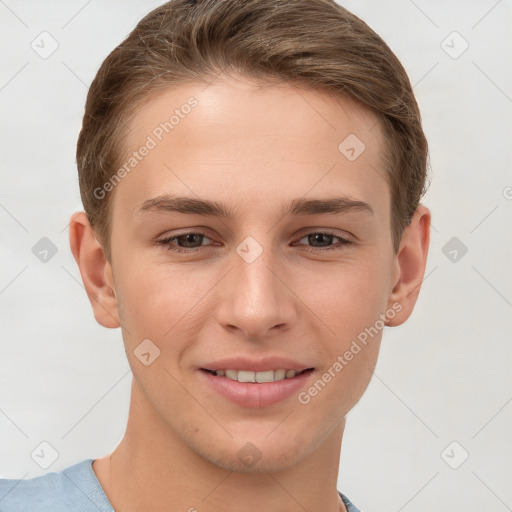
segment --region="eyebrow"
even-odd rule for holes
[[[232,218],[236,215],[237,209],[217,201],[187,197],[181,197],[165,194],[143,201],[139,207],[137,213],[152,212],[177,213]],[[348,213],[354,211],[366,212],[373,215],[374,211],[368,203],[345,196],[333,197],[335,198],[316,199],[295,198],[282,208],[280,213],[282,217],[289,215],[300,216],[307,215]]]

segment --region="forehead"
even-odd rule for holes
[[[241,78],[224,78],[209,84],[184,84],[170,88],[151,97],[137,110],[128,123],[130,130],[126,140],[130,149],[123,162],[127,171],[122,181],[116,188],[113,200],[122,204],[125,214],[133,214],[141,202],[165,193],[223,199],[238,195],[236,206],[275,200],[276,210],[282,207],[282,196],[299,197],[309,194],[324,196],[336,191],[386,208],[387,198],[384,166],[382,156],[384,143],[377,117],[374,113],[351,99],[317,90],[306,90],[289,83],[264,84]]]

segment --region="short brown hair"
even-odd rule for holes
[[[391,191],[391,227],[394,250],[398,250],[403,229],[408,225],[426,189],[428,150],[419,111],[408,76],[400,62],[383,40],[364,22],[332,0],[171,0],[146,15],[120,45],[115,48],[103,62],[89,89],[82,126],[77,145],[77,161],[81,198],[90,222],[110,261],[111,194],[99,198],[95,191],[111,179],[122,160],[125,144],[127,121],[154,92],[183,83],[207,83],[223,72],[232,72],[260,80],[285,82],[350,97],[374,111],[383,125],[387,150],[385,175]]]

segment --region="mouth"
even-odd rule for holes
[[[277,368],[273,370],[267,369],[260,371],[229,369],[219,369],[199,368],[199,374],[207,391],[213,393],[212,398],[219,397],[243,408],[264,408],[281,404],[292,404],[288,401],[293,399],[301,390],[305,388],[313,377],[315,368]]]
[[[313,371],[315,368],[308,368],[303,370],[280,368],[274,370],[260,371],[239,370],[233,369],[224,369],[212,370],[204,368],[201,368],[201,370],[217,377],[222,377],[243,383],[269,383],[281,381],[288,379],[292,379],[304,373]]]

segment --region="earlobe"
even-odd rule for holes
[[[76,212],[70,219],[69,240],[72,253],[78,265],[87,294],[92,306],[95,318],[100,325],[109,328],[116,328],[120,326],[119,316],[113,281],[111,265],[107,260],[103,249],[97,240],[85,212]]]
[[[395,279],[391,293],[388,300],[388,307],[397,313],[387,321],[386,326],[398,326],[405,322],[411,314],[419,294],[425,271],[430,239],[430,227],[431,215],[429,209],[420,204],[414,213],[409,225],[404,230],[395,263]]]

